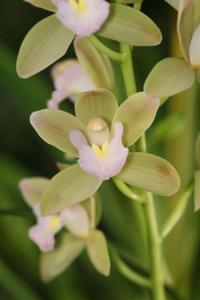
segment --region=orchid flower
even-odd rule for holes
[[[200,36],[200,2],[191,0],[176,0],[178,1],[165,0],[178,10],[177,28],[179,43],[183,58],[176,58],[174,57],[166,58],[157,63],[148,76],[144,85],[144,91],[155,97],[166,98],[189,89],[193,85],[195,78],[200,84],[200,42],[199,44]]]
[[[74,59],[70,59],[62,61],[53,66],[51,74],[53,79],[55,89],[52,94],[51,98],[47,103],[49,108],[58,108],[59,105],[64,99],[69,98],[73,102],[74,102],[78,94],[85,91],[93,90],[97,88],[105,88],[112,89],[113,85],[113,73],[111,64],[107,57],[95,48],[92,44],[88,39],[84,38],[77,37],[74,42],[74,46],[75,50],[78,60]]]
[[[78,93],[90,90],[94,90],[95,86],[85,71],[77,60],[66,60],[55,65],[52,69],[52,76],[54,84],[55,90],[53,91],[51,99],[48,102],[48,108],[58,108],[58,106],[64,99],[69,98],[73,102],[74,102]]]
[[[170,196],[178,190],[180,182],[178,174],[172,166],[166,161],[156,156],[146,153],[130,152],[129,147],[134,144],[151,125],[156,115],[159,105],[159,99],[150,96],[144,92],[136,93],[130,97],[118,107],[117,101],[115,97],[110,91],[103,89],[99,89],[94,91],[80,94],[75,103],[75,107],[76,117],[70,114],[60,110],[45,109],[32,114],[30,119],[32,125],[39,135],[48,143],[69,154],[73,155],[78,158],[77,164],[69,167],[56,175],[51,181],[42,198],[42,212],[46,215],[50,213],[56,213],[65,208],[80,202],[94,194],[104,181],[116,176],[129,185],[148,190],[160,195]],[[52,201],[56,195],[57,202]]]
[[[110,270],[110,261],[108,252],[106,239],[104,235],[101,231],[96,229],[100,216],[100,201],[96,194],[84,201],[84,205],[77,204],[62,210],[61,213],[48,216],[42,216],[40,212],[40,205],[43,193],[50,183],[49,179],[38,177],[34,177],[21,180],[19,186],[22,194],[26,202],[32,209],[37,219],[37,225],[30,228],[28,234],[30,239],[37,244],[39,248],[43,253],[40,261],[41,267],[41,276],[44,281],[49,281],[66,269],[86,247],[91,262],[98,272],[108,277]],[[55,245],[55,236],[63,227],[69,231],[62,234],[61,242]]]
[[[72,42],[75,36],[88,36],[95,33],[109,39],[135,46],[151,46],[159,44],[162,37],[160,31],[153,21],[141,12],[124,5],[118,4],[110,4],[104,0],[26,0],[25,1],[37,7],[53,12],[54,13],[38,23],[29,31],[21,45],[17,61],[17,71],[19,76],[23,78],[29,77],[39,72],[58,60],[65,54]]]
[[[32,209],[35,215],[37,220],[37,224],[29,229],[28,235],[30,239],[34,241],[37,244],[41,251],[45,252],[52,251],[55,245],[55,235],[65,226],[71,233],[77,237],[84,238],[88,237],[89,231],[89,219],[85,209],[80,205],[76,205],[69,208],[65,209],[59,214],[43,217],[40,212],[40,201],[42,197],[43,192],[47,187],[50,181],[48,179],[36,177],[37,178],[31,178],[23,179],[20,183],[20,189],[24,198],[27,203]]]

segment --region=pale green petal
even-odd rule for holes
[[[27,203],[29,205],[32,207],[38,202],[41,200],[45,188],[47,188],[49,181],[50,180],[45,178],[39,177],[34,177],[30,178],[26,178],[20,181],[19,186],[21,192],[24,198],[24,199]]]
[[[138,46],[145,46],[158,45],[161,41],[162,37],[161,33],[159,29],[153,21],[145,15],[137,10],[124,5],[117,4],[113,4],[110,8],[110,13],[109,17],[101,29],[98,34],[102,36],[113,40],[131,45]]]
[[[130,185],[136,187],[149,191],[162,196],[170,196],[177,192],[180,186],[180,179],[178,174],[174,167],[170,163],[163,159],[157,156],[151,154],[143,153],[137,153],[137,152],[129,155],[127,162],[121,173],[118,176],[121,180]]]
[[[195,172],[194,181],[194,197],[195,211],[199,210],[200,208],[200,172],[199,170]]]
[[[89,234],[90,228],[90,222],[88,212],[80,203],[66,209],[62,210],[61,215],[61,221],[72,235],[76,236],[78,238],[87,238]]]
[[[87,38],[77,37],[74,42],[74,45],[75,51],[80,63],[81,64],[97,87],[102,88],[112,89],[114,80],[114,77],[112,67],[110,62],[108,58],[97,49]]]
[[[40,272],[42,280],[46,282],[50,281],[61,273],[66,269],[67,269],[72,262],[77,258],[84,248],[85,246],[85,241],[80,239],[78,239],[69,234],[64,234],[66,235],[63,235],[62,239],[58,246],[52,251],[47,253],[43,253],[40,260]]]
[[[106,276],[108,276],[110,272],[110,260],[105,236],[102,232],[98,230],[93,230],[95,231],[92,231],[89,238],[87,242],[87,251],[90,259],[93,265],[96,269],[97,271]]]
[[[56,7],[55,6],[52,2],[51,0],[24,0],[24,1],[29,3],[39,8],[45,9],[45,10],[54,12],[56,11]]]
[[[194,32],[191,41],[189,51],[190,62],[191,66],[195,69],[200,69],[200,23]]]
[[[153,96],[162,97],[169,97],[176,94],[188,89],[192,86],[195,77],[193,69],[191,68],[189,64],[185,62],[185,60],[181,58],[176,58],[171,57],[164,59],[157,63],[151,71],[146,80],[144,86],[144,90],[148,93]]]
[[[88,198],[92,196],[97,190],[101,186],[102,181],[95,177],[85,172],[80,169],[79,165],[73,165],[60,172],[55,176],[54,176],[44,194],[41,203],[41,210],[43,215],[55,214],[61,211],[62,209],[67,208]]]
[[[193,5],[191,0],[180,0],[178,12],[177,30],[181,50],[186,61],[189,61],[189,47],[192,34],[193,30],[194,16],[194,12]]]
[[[155,98],[149,95],[144,92],[139,92],[129,97],[126,101],[122,103],[117,112],[113,120],[113,125],[118,121],[122,122],[124,129],[123,139],[125,146],[129,146],[135,143],[142,134],[149,128],[153,121],[156,115],[156,113],[159,107],[160,102],[158,98]]]
[[[98,89],[98,90],[81,93],[79,97],[77,99],[75,103],[75,110],[77,118],[81,120],[85,125],[87,125],[89,121],[93,118],[99,117],[104,119],[109,124],[111,124],[113,118],[117,110],[117,102],[116,98],[112,92],[108,90],[102,89]]]
[[[19,76],[23,78],[27,78],[39,72],[47,67],[56,61],[60,58],[65,54],[73,39],[74,34],[66,28],[60,23],[55,15],[51,15],[36,24],[28,33],[23,41],[21,46],[19,52],[17,59],[17,72]]]
[[[175,9],[178,10],[180,0],[165,0],[165,2],[166,2],[170,5]]]
[[[66,112],[60,110],[54,109],[45,109],[32,113],[30,118],[30,122],[40,137],[46,142],[51,145],[52,145],[62,151],[75,156],[78,156],[77,150],[72,144],[69,139],[69,133],[74,129],[78,129],[84,132],[85,128],[83,124],[76,118],[72,115]]]
[[[200,166],[200,134],[199,132],[197,139],[196,140],[196,144],[195,149],[196,161],[199,168]]]
[[[102,214],[102,205],[100,196],[98,192],[96,193],[88,199],[81,204],[84,206],[88,213],[90,220],[90,227],[94,229],[98,224],[101,218]]]

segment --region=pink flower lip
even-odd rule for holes
[[[78,0],[80,1],[72,0],[53,0],[53,2],[57,8],[57,12],[56,14],[59,20],[68,28],[77,35],[82,36],[88,36],[99,30],[107,18],[109,14],[109,3],[104,0]]]
[[[97,144],[89,145],[84,135],[78,130],[72,130],[69,137],[73,145],[78,149],[79,153],[79,158],[78,162],[81,168],[86,172],[97,177],[102,180],[107,180],[119,174],[123,167],[127,159],[128,153],[128,148],[124,147],[122,142],[123,128],[122,124],[120,122],[116,122],[114,126],[114,132],[113,136],[110,140],[103,143],[101,148]]]

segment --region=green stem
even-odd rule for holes
[[[169,234],[173,229],[175,226],[179,221],[183,215],[184,213],[190,198],[193,192],[194,187],[192,182],[189,186],[181,195],[178,200],[176,205],[171,214],[164,224],[161,231],[161,236],[160,241],[164,240]]]
[[[125,87],[126,88],[127,96],[129,96],[135,93],[136,93],[137,89],[136,84],[134,70],[133,68],[132,55],[131,47],[125,44],[121,44],[120,46],[121,50],[121,53],[127,53],[127,55],[123,62],[121,64],[122,75],[123,75]]]
[[[139,195],[133,191],[122,181],[119,178],[115,177],[112,179],[113,181],[117,187],[121,192],[123,194],[130,199],[134,200],[141,203],[144,203],[144,199]]]
[[[103,53],[109,57],[111,59],[115,61],[120,62],[124,61],[127,55],[127,53],[125,52],[120,53],[113,50],[108,47],[104,44],[97,38],[93,35],[89,37],[88,38],[93,45]]]
[[[110,248],[111,255],[113,262],[120,273],[126,278],[132,282],[138,285],[143,287],[150,288],[151,286],[151,282],[150,280],[132,269],[124,262],[113,248]]]
[[[148,236],[149,253],[150,257],[151,271],[151,276],[152,292],[153,300],[165,300],[165,296],[164,283],[162,268],[161,248],[159,238],[159,233],[157,221],[154,204],[153,195],[147,191],[145,194],[144,215],[146,222],[146,228]],[[121,65],[122,72],[125,86],[128,97],[129,96],[137,91],[134,72],[133,68],[132,55],[131,48],[126,45],[121,45],[121,52],[127,52],[127,56]],[[142,152],[146,152],[146,139],[144,134],[137,144],[137,148]]]
[[[164,300],[165,298],[164,282],[162,268],[162,262],[161,247],[159,243],[159,234],[157,221],[154,204],[154,201],[152,193],[146,192],[146,202],[144,205],[144,210],[146,222],[148,236],[149,248],[149,252],[151,269],[152,291],[152,295],[154,300]]]

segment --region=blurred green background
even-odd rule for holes
[[[34,217],[26,206],[18,190],[18,183],[21,178],[32,176],[45,176],[50,177],[56,173],[55,162],[63,159],[61,153],[44,143],[36,134],[29,124],[29,117],[31,112],[45,107],[53,87],[48,70],[28,80],[19,79],[16,74],[15,63],[18,49],[23,38],[27,32],[37,21],[46,16],[45,12],[19,0],[4,1],[0,2],[0,18],[1,22],[0,33],[0,140],[0,287],[0,300],[80,300],[99,299],[132,300],[145,300],[150,299],[149,293],[123,278],[113,265],[110,278],[104,278],[95,271],[84,254],[64,273],[49,284],[44,284],[40,281],[38,268],[39,252],[37,248],[27,237],[27,231],[30,225],[34,223]],[[192,198],[187,214],[164,245],[164,251],[167,257],[168,267],[182,298],[171,295],[169,299],[200,299],[200,253],[199,214],[193,214]],[[148,271],[148,255],[136,214],[137,204],[133,204],[122,196],[111,183],[105,183],[101,191],[103,202],[103,217],[100,226],[107,236],[120,250],[127,262],[131,265],[136,261],[142,261],[142,265]],[[183,187],[191,177],[194,170],[194,162],[193,153],[195,136],[199,128],[199,90],[195,85],[190,91],[172,99],[162,107],[156,120],[156,124],[168,114],[177,114],[184,118],[185,125],[184,130],[180,131],[178,136],[172,137],[172,133],[166,141],[162,137],[151,146],[150,152],[158,153],[167,158],[176,165],[180,172],[183,180]],[[134,57],[137,82],[140,89],[146,76],[156,62],[173,52],[176,44],[173,40],[176,16],[172,9],[162,1],[149,1],[145,0],[143,9],[158,25],[162,30],[164,40],[159,47],[134,49]],[[177,199],[156,199],[158,215],[161,223]],[[152,144],[151,137],[154,127],[149,132],[149,143]],[[73,49],[69,50],[67,57],[73,57]],[[169,128],[169,132],[173,132],[174,128]],[[123,87],[120,94],[123,95]]]

